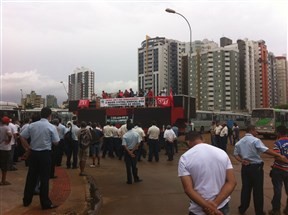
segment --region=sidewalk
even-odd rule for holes
[[[0,186],[0,215],[13,215],[17,214],[30,215],[37,215],[42,214],[46,215],[51,214],[85,214],[85,210],[87,209],[87,205],[85,200],[89,189],[87,189],[88,184],[86,178],[87,177],[79,177],[78,172],[79,174],[79,169],[71,169],[67,170],[62,167],[56,167],[56,171],[57,179],[50,179],[50,196],[52,203],[59,206],[55,209],[47,210],[42,210],[40,204],[39,196],[35,195],[31,205],[27,207],[23,207],[22,202],[23,195],[27,171],[29,167],[25,167],[25,161],[17,162],[17,171],[9,171],[7,174],[7,180],[12,184],[7,186]]]

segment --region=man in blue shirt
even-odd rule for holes
[[[126,167],[127,177],[127,184],[132,184],[132,176],[133,173],[134,182],[140,182],[143,180],[139,179],[137,166],[137,153],[138,147],[141,141],[141,139],[140,135],[136,132],[131,129],[134,127],[132,123],[127,123],[127,129],[128,131],[123,135],[122,142],[122,146],[124,147],[125,155],[124,155]],[[132,171],[132,175],[131,172],[131,170]]]
[[[40,180],[40,200],[41,206],[43,210],[48,209],[56,208],[57,206],[53,205],[49,197],[49,183],[51,164],[51,152],[52,144],[57,144],[60,140],[58,133],[55,126],[49,123],[49,119],[50,121],[52,112],[50,108],[44,107],[41,111],[41,120],[35,122],[30,124],[27,128],[22,131],[20,138],[22,142],[26,143],[27,139],[31,137],[30,148],[31,152],[29,165],[24,192],[23,204],[25,208],[30,205],[32,201],[33,196],[35,187],[38,179]]]
[[[242,183],[241,196],[241,203],[238,209],[240,214],[244,214],[249,207],[251,196],[251,192],[253,189],[253,196],[255,212],[256,215],[264,215],[263,206],[264,201],[263,192],[264,175],[263,168],[264,163],[260,155],[261,153],[265,153],[270,155],[284,162],[288,162],[285,156],[279,154],[268,148],[264,145],[260,139],[256,138],[257,132],[255,126],[251,125],[247,127],[246,134],[240,141],[236,143],[234,151],[234,155],[237,160],[242,163],[241,174]]]

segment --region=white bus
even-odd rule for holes
[[[74,116],[73,113],[69,112],[69,110],[67,109],[51,108],[52,112],[52,120],[56,118],[60,118],[62,122],[62,124],[66,125],[68,121],[71,121],[73,116]],[[22,121],[23,120],[26,118],[29,118],[36,117],[40,118],[40,113],[42,108],[36,108],[32,109],[29,109],[21,110]]]
[[[275,137],[276,137],[276,128],[281,125],[286,125],[284,126],[288,127],[288,110],[283,109],[267,108],[257,108],[252,110],[251,124],[255,126],[258,133],[258,134],[263,135],[264,138]]]
[[[196,131],[206,132],[210,131],[210,127],[213,121],[221,123],[221,124],[225,122],[230,127],[232,127],[234,122],[238,125],[240,129],[245,129],[250,123],[250,115],[247,113],[225,112],[227,111],[205,111],[197,110],[196,113],[196,117],[191,119],[194,124],[194,126]]]
[[[12,119],[12,118],[15,119],[19,120],[21,119],[21,115],[19,107],[17,103],[12,102],[0,101],[0,117],[2,118],[3,116],[7,116]]]

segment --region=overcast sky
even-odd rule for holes
[[[192,30],[192,40],[202,40],[206,38],[219,43],[220,37],[225,36],[231,38],[235,43],[237,39],[265,40],[269,50],[277,56],[287,53],[287,17],[288,5],[286,0],[257,1],[253,0],[241,1],[232,0],[228,1],[143,1],[74,1],[48,0],[28,1],[20,0],[16,1],[8,0],[1,0],[1,53],[0,100],[11,101],[20,103],[22,89],[24,96],[33,90],[44,97],[48,94],[55,95],[60,103],[67,98],[64,88],[60,81],[63,81],[67,89],[68,77],[76,67],[85,66],[96,73],[95,90],[98,95],[102,90],[113,92],[130,88],[137,89],[137,51],[146,35],[153,37],[160,36],[185,42],[189,42],[189,32],[188,25],[180,15],[166,13],[165,8],[171,8],[184,15],[190,23]]]

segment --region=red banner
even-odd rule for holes
[[[89,100],[79,100],[78,104],[78,108],[88,108],[89,106]]]
[[[156,102],[157,106],[164,107],[170,107],[171,105],[171,97],[169,96],[158,96],[160,97],[156,97]]]

